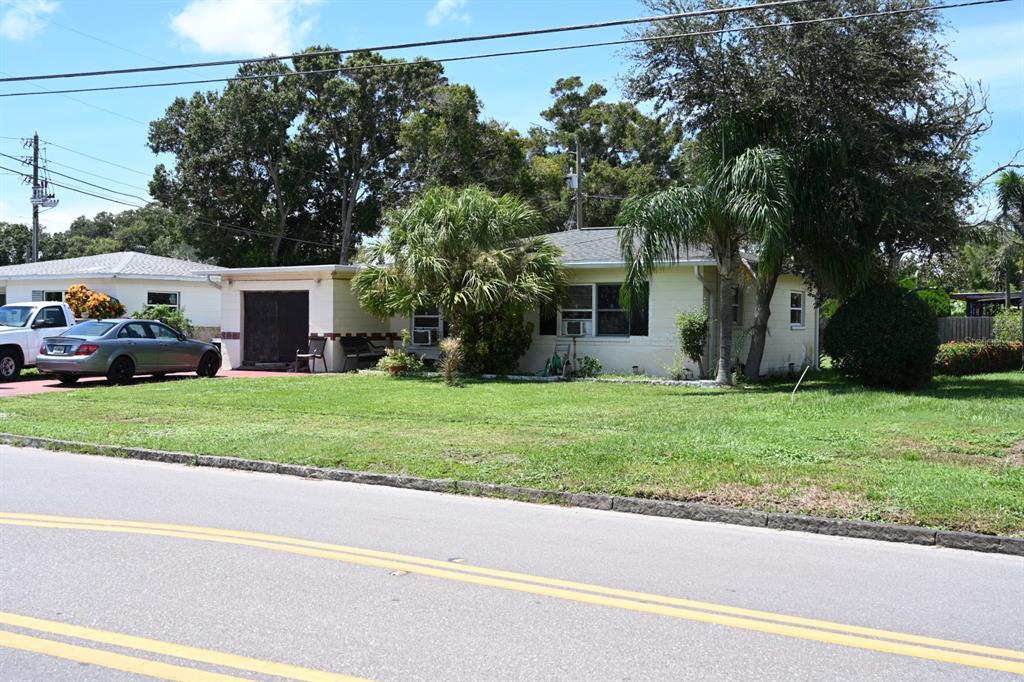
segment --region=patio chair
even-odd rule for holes
[[[370,361],[372,365],[385,356],[385,349],[374,344],[365,337],[357,336],[351,337],[341,337],[340,340],[343,359],[343,364],[342,371],[345,372],[349,370],[349,361],[354,360],[356,369],[360,368],[360,362],[365,361]]]
[[[307,352],[303,353],[301,348],[296,351],[296,356],[294,370],[298,373],[300,360],[305,360],[310,374],[315,371],[316,360],[320,359],[323,363],[325,373],[327,369],[325,356],[326,338],[322,337],[309,339]]]

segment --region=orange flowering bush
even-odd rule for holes
[[[107,294],[91,290],[85,284],[78,284],[69,288],[65,295],[65,301],[71,308],[76,317],[86,317],[94,319],[100,319],[124,316],[126,310],[125,306]]]

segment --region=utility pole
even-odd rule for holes
[[[40,182],[39,147],[39,136],[36,132],[31,140],[32,150],[32,192],[31,201],[33,212],[33,222],[32,229],[30,262],[37,262],[39,257],[40,237],[40,228],[39,217],[40,207],[52,208],[58,205],[58,201],[49,188],[45,167],[44,171],[44,179]]]
[[[575,153],[576,169],[576,190],[575,194],[576,222],[576,228],[579,230],[584,228],[583,217],[583,213],[582,194],[583,188],[580,153],[579,135],[578,132],[575,136],[576,155]]]
[[[33,137],[33,164],[32,201],[33,221],[31,241],[31,262],[37,262],[39,251],[39,198],[42,193],[39,183],[39,137],[37,132]]]

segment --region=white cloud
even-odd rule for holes
[[[12,40],[18,41],[29,40],[41,32],[47,25],[46,16],[56,11],[57,3],[50,0],[0,0],[0,10],[2,14],[0,18],[0,36]]]
[[[466,5],[467,0],[436,0],[435,4],[431,7],[427,14],[427,21],[429,25],[435,26],[447,21],[460,21],[466,23],[470,22],[470,15],[461,9]]]
[[[182,12],[172,17],[171,27],[178,36],[193,44],[202,52],[252,55],[287,54],[301,49],[317,18],[307,14],[310,6],[317,4],[317,0],[265,0],[259,3],[246,0],[191,0]]]

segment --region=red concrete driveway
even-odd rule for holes
[[[81,390],[96,387],[109,385],[103,377],[96,377],[84,378],[74,385],[65,387],[54,378],[49,376],[31,376],[19,380],[6,383],[0,383],[0,398],[54,392]],[[226,378],[262,378],[288,376],[292,377],[305,375],[302,373],[235,370],[223,370],[216,376]],[[179,381],[197,377],[194,373],[184,373],[180,374],[170,374],[162,378],[143,376],[135,379],[135,383],[145,383]]]

